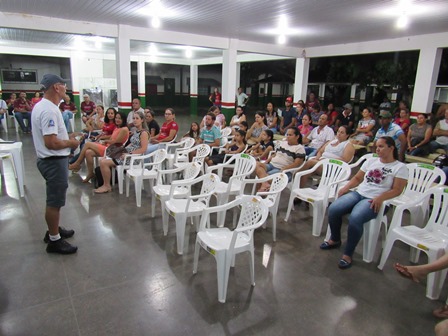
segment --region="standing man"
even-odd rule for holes
[[[245,108],[247,103],[249,99],[249,96],[243,92],[242,88],[240,86],[238,89],[238,92],[236,96],[236,106],[241,106],[244,112],[245,112]]]
[[[135,127],[134,126],[133,122],[134,112],[139,112],[144,113],[144,109],[141,107],[141,103],[139,99],[138,98],[134,98],[132,101],[132,109],[129,113],[127,117],[127,125],[130,130],[131,130]]]
[[[42,100],[34,107],[31,120],[33,127],[33,139],[37,157],[37,166],[41,174],[46,181],[46,205],[45,218],[48,228],[48,230],[43,240],[48,244],[46,249],[47,253],[71,254],[77,252],[77,247],[68,243],[65,239],[74,236],[74,230],[66,230],[59,226],[60,212],[60,208],[65,205],[66,193],[68,186],[68,158],[71,148],[77,148],[80,142],[74,138],[74,133],[69,137],[63,121],[62,115],[58,107],[59,103],[66,95],[66,81],[57,75],[47,74],[43,76],[41,83],[44,96]]]
[[[296,127],[297,118],[297,114],[296,109],[292,106],[293,102],[293,98],[291,97],[287,97],[285,101],[285,109],[282,110],[282,114],[281,116],[282,118],[280,124],[280,134],[285,135],[288,128],[292,128]]]
[[[15,117],[20,126],[21,130],[22,128],[23,133],[31,133],[32,126],[31,123],[31,115],[32,105],[30,101],[26,98],[26,93],[22,91],[19,95],[19,99],[18,97],[14,102],[14,109]],[[28,123],[26,127],[24,123],[24,118],[28,120]]]
[[[80,107],[82,115],[82,121],[83,121],[85,125],[88,119],[89,120],[92,115],[93,115],[96,108],[96,104],[92,101],[91,102],[90,97],[88,94],[84,94],[83,97],[84,101],[82,102]]]

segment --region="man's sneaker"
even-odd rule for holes
[[[62,238],[67,239],[65,238],[70,238],[74,235],[75,231],[73,230],[67,230],[62,227],[59,227],[59,233],[61,237]],[[49,243],[50,240],[49,235],[49,231],[46,231],[46,233],[43,240],[45,243]]]
[[[78,249],[77,246],[74,246],[69,243],[62,238],[56,241],[49,241],[45,251],[48,253],[71,254],[76,253],[77,249]]]

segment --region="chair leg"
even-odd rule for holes
[[[180,256],[181,255],[183,254],[184,244],[185,235],[186,223],[187,216],[184,214],[179,213],[175,215],[176,228],[177,248],[177,252]]]
[[[228,195],[224,194],[218,194],[217,197],[217,205],[222,205],[227,203],[229,198]],[[217,226],[221,228],[222,227],[224,226],[225,220],[225,213],[221,212],[218,212],[217,215]]]
[[[193,270],[193,274],[195,274],[197,273],[199,257],[199,254],[201,247],[200,245],[198,236],[196,236],[195,248],[194,253],[194,259]]]
[[[140,177],[136,177],[135,180],[135,191],[137,207],[141,207],[142,189],[143,185],[143,181]]]
[[[379,235],[381,228],[381,226],[385,216],[378,215],[377,218],[373,219],[366,223],[364,227],[363,250],[363,260],[368,263],[372,262],[373,260]],[[387,216],[386,219],[387,221]]]
[[[314,202],[310,203],[313,208],[313,222],[312,235],[318,237],[321,235],[321,234],[323,223],[325,213],[325,209],[324,205],[320,202]]]
[[[127,174],[125,178],[126,196],[127,197],[129,197],[130,181],[130,176]]]
[[[416,248],[412,247],[410,249],[410,262],[414,263],[418,263],[420,256],[420,250]]]
[[[276,216],[277,218],[276,214],[274,214],[270,209],[272,221],[272,228],[273,240],[275,243],[276,239],[276,225],[277,223]]]
[[[290,214],[291,211],[293,206],[294,200],[296,196],[296,194],[292,192],[291,193],[288,205],[288,207],[284,221],[287,222],[289,218]]]
[[[395,237],[386,237],[386,241],[385,246],[382,253],[380,262],[378,266],[379,269],[382,270],[388,258],[392,248],[395,241]]]
[[[116,172],[117,170],[118,178],[119,194],[123,194],[123,189],[124,173],[124,169],[121,167],[117,167]]]
[[[447,269],[441,271],[429,273],[427,277],[426,297],[433,300],[437,300],[439,298],[447,273]]]
[[[255,286],[255,282],[254,265],[254,248],[253,243],[252,245],[249,251],[250,270],[251,281],[251,285],[254,286]],[[253,242],[253,240],[251,241]]]
[[[216,251],[215,257],[217,265],[217,271],[218,293],[218,299],[220,303],[225,303],[226,299],[227,290],[230,268],[230,256],[228,256],[226,252],[222,251]]]
[[[163,230],[164,236],[167,236],[168,231],[168,227],[169,219],[170,216],[165,206],[165,216],[162,216],[163,222]]]

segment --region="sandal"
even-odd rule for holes
[[[90,183],[88,182],[96,176],[93,174],[88,174],[85,179],[82,180],[82,183]]]
[[[106,193],[111,192],[112,189],[108,189],[100,187],[101,188],[95,189],[94,188],[94,192],[97,194],[102,194]]]
[[[73,163],[69,165],[68,169],[74,171],[78,171],[82,168],[81,167],[79,164]]]
[[[445,305],[441,307],[436,309],[432,312],[434,316],[438,318],[447,319],[448,317],[448,305]]]
[[[402,265],[398,263],[395,263],[394,266],[395,270],[397,271],[399,275],[403,277],[411,280],[415,282],[419,283],[419,279],[415,278],[412,273],[409,272],[406,266]]]

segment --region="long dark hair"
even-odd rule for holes
[[[244,131],[239,129],[235,131],[240,134],[242,136],[242,140],[245,145],[246,143],[246,131]]]
[[[394,159],[397,160],[399,159],[398,150],[395,141],[392,137],[388,136],[383,136],[378,139],[383,139],[388,147],[394,147],[393,154]]]
[[[266,126],[267,126],[267,123],[266,116],[265,112],[261,111],[258,111],[254,114],[257,115],[257,114],[261,117],[263,117],[263,121]]]
[[[200,125],[196,122],[192,122],[190,128],[189,133],[188,131],[189,137],[194,138],[198,137],[198,136],[200,132]],[[196,134],[195,135],[195,131],[193,131],[191,126],[193,125],[194,123],[197,127],[197,129],[196,133],[198,134]]]
[[[123,112],[119,111],[121,112],[117,112],[115,116],[118,115],[120,115],[121,119],[122,119],[122,123],[121,127],[127,127],[127,115]]]
[[[104,122],[107,123],[114,122],[116,114],[117,114],[117,112],[113,107],[109,107],[106,111],[104,118]],[[113,120],[111,120],[109,119],[107,114],[109,110],[113,110],[114,112],[114,116]]]
[[[295,136],[296,136],[300,137],[298,139],[298,144],[302,144],[302,135],[298,129],[297,127],[291,127],[287,128],[287,129],[285,133],[286,135],[287,130],[291,129],[292,130],[294,131]]]

